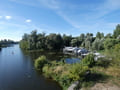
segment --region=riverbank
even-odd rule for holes
[[[112,61],[108,60],[108,58],[101,58],[100,60],[96,61],[94,59],[93,55],[89,55],[87,56],[82,60],[80,61],[82,62],[72,64],[68,64],[63,61],[65,60],[58,61],[60,62],[52,61],[47,61],[47,59],[43,59],[45,60],[45,63],[43,64],[42,62],[41,64],[39,63],[41,65],[43,65],[43,66],[39,68],[41,71],[45,76],[46,77],[54,80],[58,82],[63,89],[63,90],[67,90],[69,86],[73,83],[77,81],[79,82],[76,86],[75,88],[78,89],[84,88],[88,88],[92,87],[98,83],[103,83],[107,82],[111,80],[114,80],[114,82],[110,82],[116,85],[118,85],[114,83],[118,83],[120,84],[118,79],[119,79],[120,75],[119,71],[120,73],[119,67],[114,67],[111,65]],[[114,73],[111,73],[112,72]]]
[[[46,78],[34,69],[34,59],[36,59],[36,58],[39,53],[37,52],[31,55],[32,54],[25,54],[24,51],[23,51],[18,47],[20,46],[16,44],[10,47],[4,48],[0,51],[0,90],[62,90],[58,83],[54,82],[56,81],[50,80]],[[14,53],[14,54],[12,53],[13,51]]]
[[[99,78],[103,80],[103,78],[106,78],[106,75],[103,74],[92,69],[96,62],[95,63],[93,55],[89,55],[85,57],[80,63],[68,64],[63,61],[63,60],[59,62],[53,61],[52,62],[48,61],[47,60],[45,56],[42,56],[37,59],[35,63],[35,68],[41,72],[45,75],[45,77],[52,79],[56,81],[61,85],[64,90],[68,90],[67,89],[73,82],[78,81],[79,81],[79,83],[77,87],[75,88],[81,87],[85,84],[86,86],[88,83],[88,87],[90,83],[91,85],[91,83],[94,84],[96,83],[96,81],[92,81],[92,82],[86,80],[90,80],[87,78],[91,78],[95,80]],[[94,75],[94,79],[93,77]],[[82,82],[82,86],[81,84]]]

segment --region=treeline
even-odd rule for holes
[[[12,40],[8,39],[9,40],[5,39],[3,40],[1,40],[0,43],[0,47],[5,47],[10,45],[11,44],[15,44],[19,43]]]
[[[29,50],[34,50],[38,49],[47,50],[59,50],[63,48],[65,46],[71,46],[84,47],[90,50],[104,50],[106,48],[111,48],[116,44],[120,43],[120,25],[119,23],[116,27],[116,28],[113,33],[114,34],[109,33],[106,35],[103,34],[105,33],[97,32],[96,36],[92,36],[94,35],[91,33],[83,34],[83,33],[76,37],[72,37],[71,35],[65,35],[64,33],[64,35],[52,33],[48,35],[47,35],[44,33],[37,33],[37,31],[35,30],[30,33],[32,34],[24,34],[21,41],[20,42],[20,46],[22,49]]]

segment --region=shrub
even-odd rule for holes
[[[80,63],[75,63],[77,64],[74,64],[72,68],[70,70],[70,77],[73,81],[82,80],[83,80],[85,75],[88,70],[88,66],[84,66]]]
[[[120,40],[114,39],[108,39],[110,38],[106,39],[104,42],[104,45],[105,49],[113,49],[116,44],[120,43]]]
[[[110,62],[109,58],[99,58],[96,62],[95,66],[96,64],[96,66],[100,66],[105,68],[109,66],[111,61]]]
[[[113,60],[112,59],[112,64],[117,65],[115,66],[120,66],[120,44],[116,44],[114,47],[114,49],[112,51],[112,55],[109,56],[112,56]]]
[[[47,78],[52,78],[53,72],[48,64],[46,64],[42,69],[42,70],[44,74]]]
[[[92,54],[90,54],[84,58],[81,62],[82,64],[88,66],[89,67],[93,67],[95,64],[94,55]]]
[[[63,75],[60,77],[59,78],[60,85],[62,85],[62,87],[66,88],[71,84],[71,80],[69,76],[70,75]]]
[[[22,50],[27,50],[28,48],[28,42],[23,40],[20,42],[20,48],[24,49]]]
[[[35,68],[38,70],[42,71],[43,66],[46,64],[47,64],[47,60],[45,56],[40,56],[37,60],[36,58],[35,64]]]
[[[119,54],[120,50],[120,44],[116,44],[114,47],[114,52],[118,52]]]

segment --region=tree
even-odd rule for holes
[[[116,29],[115,29],[113,34],[114,38],[117,38],[120,34],[120,25],[119,23],[116,27]]]
[[[108,39],[110,38],[106,39],[104,42],[104,45],[105,49],[110,49],[114,47],[114,45],[120,43],[120,40],[114,39]]]
[[[78,41],[75,37],[75,39],[72,39],[71,42],[71,46],[75,46],[73,47],[78,46]]]
[[[92,54],[90,54],[86,56],[81,62],[82,64],[86,66],[91,67],[95,65],[94,55]]]
[[[103,50],[104,48],[104,39],[102,39],[96,38],[94,42],[92,44],[92,49],[95,50]]]
[[[21,40],[20,43],[20,47],[25,50],[28,50],[29,49],[28,44],[29,43],[25,40]]]
[[[112,37],[111,33],[109,33],[104,37],[107,38],[112,38]]]
[[[101,38],[104,38],[104,33],[101,33]]]
[[[117,52],[119,55],[120,51],[120,44],[116,44],[114,47],[114,52]]]
[[[57,34],[55,39],[56,49],[60,49],[63,48],[63,43],[64,45],[63,39],[60,34]]]
[[[82,41],[83,42],[85,38],[85,34],[84,36],[83,32],[80,36],[80,38]]]
[[[45,56],[40,56],[39,58],[35,60],[35,68],[38,70],[42,71],[43,66],[46,64],[47,64],[47,60]]]
[[[104,33],[97,32],[96,37],[97,38],[102,39],[100,38],[104,38]]]
[[[64,46],[70,46],[72,38],[71,34],[70,36],[68,36],[64,34],[63,37]]]
[[[37,35],[37,39],[36,48],[39,49],[46,49],[46,43],[45,45],[46,37],[44,32],[42,33],[41,33]]]
[[[81,44],[83,44],[85,48],[90,49],[91,49],[92,44],[93,40],[93,35],[89,33],[86,35],[86,38],[84,42]]]
[[[98,32],[97,31],[96,38],[101,38],[101,34],[102,33]]]
[[[69,76],[72,80],[73,81],[79,81],[77,80],[81,81],[85,79],[86,72],[89,70],[88,66],[84,66],[80,63],[75,63],[77,64],[74,64],[72,68],[70,70]]]
[[[29,44],[29,49],[31,50],[35,49],[33,50],[37,49],[36,45],[37,41],[37,31],[35,30],[33,31],[32,31],[30,35],[28,40]]]
[[[63,40],[60,34],[57,35],[53,33],[49,35],[46,37],[46,44],[48,49],[52,50],[57,49],[61,49],[63,46]]]
[[[27,41],[29,37],[29,35],[25,33],[22,38],[22,40],[23,40]]]
[[[85,43],[85,48],[90,49],[91,47],[91,42],[88,40],[86,40]]]
[[[116,38],[120,40],[120,35]]]

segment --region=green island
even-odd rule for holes
[[[0,48],[7,47],[14,44],[18,44],[20,42],[16,42],[12,40],[7,39],[9,40],[5,39],[4,40],[0,40]]]
[[[76,37],[72,37],[72,35],[68,35],[62,34],[64,35],[52,33],[48,35],[44,34],[46,33],[39,33],[38,35],[36,30],[31,32],[31,34],[24,34],[21,41],[20,42],[20,47],[24,50],[31,51],[35,50],[46,51],[62,51],[65,46],[80,47],[82,47],[93,53],[91,53],[90,53],[80,60],[80,62],[69,64],[65,62],[64,57],[62,60],[58,61],[49,61],[47,57],[44,55],[41,56],[36,59],[34,65],[36,70],[40,72],[47,78],[57,81],[63,89],[63,90],[67,90],[74,82],[77,82],[76,86],[73,88],[76,90],[83,89],[88,90],[96,84],[99,83],[109,83],[107,82],[117,85],[119,88],[120,84],[120,38],[120,25],[119,23],[116,27],[116,28],[113,33],[114,34],[109,33],[105,35],[103,34],[105,33],[97,32],[96,36],[95,36],[91,33],[84,34],[80,34],[80,36]],[[105,56],[106,57],[97,58],[99,59],[95,60],[95,54],[94,56],[93,52],[97,52]]]

